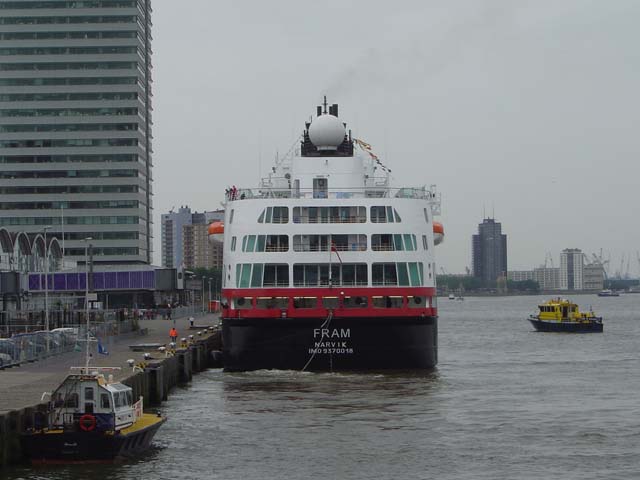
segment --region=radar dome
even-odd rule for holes
[[[315,118],[309,127],[309,137],[312,143],[320,150],[336,150],[339,145],[344,141],[345,131],[344,125],[336,116],[329,114],[324,114]]]

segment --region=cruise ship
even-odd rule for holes
[[[223,365],[228,372],[267,369],[315,371],[432,369],[437,365],[437,323],[435,247],[444,237],[442,225],[434,220],[440,209],[440,196],[434,185],[402,187],[392,185],[390,172],[366,142],[355,138],[338,116],[338,104],[327,105],[326,99],[305,127],[297,147],[276,163],[257,188],[230,188],[226,194],[224,227],[215,231],[224,239],[222,299]]]

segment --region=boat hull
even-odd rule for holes
[[[559,332],[582,333],[603,332],[603,326],[602,322],[548,322],[533,318],[529,318],[529,320],[537,331],[550,332]]]
[[[25,433],[22,437],[23,451],[32,464],[61,464],[84,463],[108,463],[121,461],[138,455],[148,449],[155,434],[164,421],[164,418],[146,427],[126,434],[114,434],[102,432],[66,431],[49,431]]]
[[[228,371],[244,371],[262,369],[302,370],[311,371],[433,369],[437,363],[437,316],[420,317],[334,318],[329,320],[322,318],[253,318],[249,319],[223,318],[222,323],[224,368]]]

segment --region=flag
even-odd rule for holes
[[[105,355],[109,355],[109,353],[106,348],[102,345],[100,341],[98,339],[98,353],[101,354]]]

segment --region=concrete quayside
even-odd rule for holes
[[[133,390],[134,399],[142,396],[147,407],[157,406],[168,397],[169,392],[174,386],[190,382],[193,375],[210,367],[219,366],[214,360],[220,356],[213,353],[221,350],[221,335],[218,325],[218,316],[208,315],[196,319],[193,328],[187,318],[172,321],[164,320],[145,320],[141,322],[139,332],[112,338],[107,346],[108,355],[98,355],[94,352],[91,365],[100,366],[121,367],[114,374],[115,379],[130,386]],[[41,400],[43,392],[51,392],[64,380],[71,366],[84,366],[84,352],[74,352],[63,354],[32,363],[28,363],[0,371],[0,468],[24,461],[19,434],[33,427],[36,415],[46,410],[46,404]],[[179,336],[175,352],[169,352],[169,330],[173,325],[178,330]],[[158,346],[166,346],[166,351],[159,351]]]

